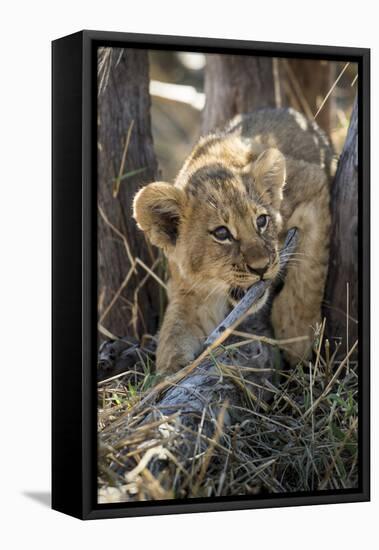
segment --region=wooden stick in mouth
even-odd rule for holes
[[[232,310],[229,314],[214,330],[208,337],[204,344],[205,348],[209,347],[212,343],[216,341],[225,330],[238,323],[238,320],[243,318],[248,312],[263,296],[265,292],[271,285],[274,281],[260,280],[249,288],[244,296]],[[288,232],[282,249],[280,253],[280,267],[282,271],[285,268],[291,253],[295,250],[297,243],[297,228],[291,228]]]

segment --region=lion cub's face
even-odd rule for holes
[[[183,174],[175,186],[161,182],[152,183],[139,191],[134,200],[134,216],[139,226],[147,235],[152,243],[164,249],[168,258],[176,264],[182,276],[190,283],[218,286],[226,290],[232,287],[247,288],[260,279],[270,279],[276,276],[279,268],[278,253],[278,233],[281,227],[280,206],[285,176],[285,163],[283,155],[277,149],[268,149],[254,161],[242,167],[231,166],[220,162],[198,163]]]

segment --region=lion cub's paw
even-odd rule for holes
[[[173,374],[177,372],[182,368],[186,366],[190,363],[195,359],[195,354],[189,351],[185,352],[184,350],[176,348],[170,350],[166,349],[157,351],[157,357],[156,368],[158,373],[168,375]]]

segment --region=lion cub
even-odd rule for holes
[[[138,192],[134,201],[134,218],[153,244],[163,249],[168,260],[171,277],[169,283],[169,303],[159,335],[157,358],[157,371],[172,373],[193,360],[201,349],[203,341],[228,313],[231,293],[249,287],[260,279],[274,279],[280,275],[279,252],[288,228],[297,227],[299,235],[297,250],[289,261],[284,286],[273,302],[272,322],[277,339],[308,336],[288,346],[287,359],[293,364],[310,354],[315,325],[320,321],[322,300],[327,272],[330,225],[329,197],[334,158],[329,143],[319,128],[292,109],[261,109],[253,113],[236,117],[223,131],[201,138],[186,161],[174,184],[159,182],[149,184]]]

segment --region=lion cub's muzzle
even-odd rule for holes
[[[261,279],[263,279],[264,274],[266,273],[270,265],[270,264],[269,260],[266,264],[261,267],[262,266],[255,266],[257,265],[252,266],[248,265],[246,266],[248,271],[253,274],[257,275]]]
[[[250,244],[250,246],[242,247],[242,256],[246,271],[251,274],[256,275],[259,279],[263,279],[264,275],[269,269],[272,265],[272,259],[270,252],[261,244],[256,243],[254,244]]]
[[[244,266],[234,266],[233,271],[233,286],[241,287],[246,289],[247,288],[260,280],[270,280],[276,278],[278,271],[278,261],[275,257],[273,260],[267,260],[261,263],[255,263],[252,265],[245,264]]]

